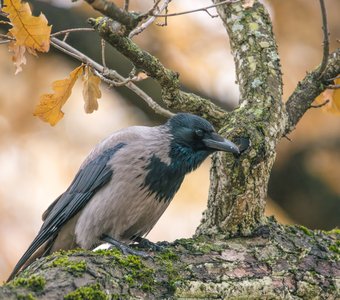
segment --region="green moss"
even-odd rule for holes
[[[62,255],[53,261],[47,266],[52,267],[63,267],[61,268],[71,273],[76,276],[78,276],[86,271],[87,266],[85,260],[76,261],[70,260],[68,256],[64,255]]]
[[[114,259],[114,264],[118,264],[125,268],[128,272],[128,274],[124,276],[125,281],[127,282],[130,287],[136,287],[141,289],[144,291],[152,291],[156,285],[154,273],[154,270],[145,265],[138,256],[133,255],[123,256],[119,251],[111,253]]]
[[[36,300],[36,298],[30,293],[26,295],[23,295],[21,294],[17,295],[17,299],[20,300]]]
[[[339,235],[340,237],[340,229],[338,228],[334,228],[336,229],[333,229],[329,231],[324,231],[325,234],[337,236]]]
[[[109,249],[103,249],[97,250],[93,252],[90,253],[94,255],[105,256],[120,256],[120,257],[122,256],[121,252],[117,249],[116,248],[113,248]]]
[[[181,278],[179,275],[178,269],[175,267],[174,262],[178,261],[178,256],[170,250],[166,250],[158,254],[155,258],[155,260],[159,262],[160,265],[162,265],[168,278],[167,282],[170,292],[174,292],[176,288],[178,283],[180,282]]]
[[[71,292],[65,296],[64,295],[64,300],[106,300],[110,298],[108,296],[102,289],[99,283],[81,287]]]
[[[336,241],[336,243],[329,246],[329,250],[337,254],[340,254],[340,241]]]
[[[313,236],[313,234],[309,229],[304,226],[300,225],[296,226],[296,227],[305,233],[305,234],[309,236]]]
[[[7,285],[14,287],[18,287],[18,286],[27,288],[35,292],[38,292],[43,290],[46,284],[46,280],[41,276],[39,276],[33,275],[33,276],[26,278],[20,277],[12,281]]]

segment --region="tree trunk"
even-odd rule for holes
[[[95,252],[83,251],[63,252],[38,260],[11,282],[0,288],[0,299],[66,299],[70,300],[81,299],[330,299],[338,299],[340,274],[339,251],[338,245],[334,237],[336,233],[314,232],[302,227],[293,226],[284,227],[271,220],[268,224],[260,227],[251,236],[226,239],[222,234],[213,240],[202,237],[178,240],[157,253],[150,253],[150,258],[144,259],[134,256],[125,256],[115,250],[110,250]]]
[[[271,169],[275,159],[275,147],[282,135],[285,125],[286,118],[282,98],[282,82],[279,58],[269,16],[263,5],[256,1],[251,8],[244,9],[240,1],[226,6],[218,6],[217,10],[227,30],[236,67],[237,78],[240,88],[240,107],[232,112],[226,120],[220,132],[233,141],[242,136],[250,139],[250,148],[236,161],[232,156],[218,153],[214,156],[211,172],[211,184],[207,210],[196,234],[227,232],[232,235],[236,233],[247,235],[255,228],[264,222],[265,199],[267,194],[267,187]]]

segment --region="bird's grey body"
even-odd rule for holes
[[[30,264],[35,258],[40,257],[61,249],[72,249],[78,247],[89,249],[93,249],[101,243],[103,234],[121,242],[130,243],[135,239],[146,235],[153,227],[167,207],[183,181],[185,174],[196,168],[208,155],[217,150],[227,151],[238,153],[237,146],[217,135],[210,124],[204,119],[188,114],[178,114],[163,125],[154,127],[134,126],[116,132],[95,147],[83,163],[69,188],[53,202],[43,215],[44,222],[37,236],[14,269],[9,280],[22,268]]]
[[[108,163],[111,167],[113,172],[110,182],[97,192],[92,198],[81,214],[75,227],[75,236],[77,244],[83,248],[90,249],[100,243],[100,237],[104,233],[120,241],[127,242],[131,242],[135,236],[143,236],[149,232],[167,207],[170,201],[155,201],[155,196],[149,193],[148,187],[145,184],[145,167],[150,160],[153,154],[157,152],[157,156],[166,166],[170,164],[167,145],[170,140],[170,135],[161,127],[133,127],[116,133],[107,139],[99,148],[95,148],[89,157],[96,156],[107,147],[112,147],[119,142],[125,143],[128,146],[122,147],[119,151],[119,155],[114,155]],[[164,139],[160,140],[159,137],[160,133],[163,135]],[[129,151],[129,146],[136,151]],[[100,216],[100,222],[98,222],[98,216]]]

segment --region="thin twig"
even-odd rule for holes
[[[167,26],[168,22],[168,18],[166,17],[164,17],[164,22],[162,23],[156,23],[156,25],[161,26]],[[168,4],[165,8],[165,14],[168,14]],[[168,1],[170,2],[172,0]]]
[[[88,65],[101,74],[105,74],[105,77],[114,81],[124,82],[126,79],[115,71],[106,68],[93,60],[68,44],[52,36],[51,41],[51,45],[63,52],[67,54]],[[163,108],[157,103],[148,95],[133,83],[129,79],[125,85],[125,86],[143,99],[149,106],[151,108],[157,113],[166,117],[170,117],[174,115],[173,113]]]
[[[338,84],[334,85],[329,85],[328,84],[327,89],[340,89],[340,85]]]
[[[168,5],[171,0],[164,0],[164,1],[161,7],[158,10],[158,5],[160,1],[161,0],[157,0],[155,4],[145,15],[151,15],[151,16],[147,21],[143,23],[139,26],[132,30],[129,34],[129,38],[131,38],[136,35],[137,35],[143,31],[149,26],[153,23],[156,18],[153,14],[156,9],[158,12],[162,12],[163,10],[167,8]]]
[[[322,17],[322,21],[323,27],[322,25],[323,33],[323,38],[324,36],[323,43],[323,57],[319,72],[319,78],[321,77],[327,66],[329,54],[329,36],[327,20],[327,14],[325,6],[324,0],[319,0]]]
[[[107,68],[105,56],[105,47],[106,43],[104,39],[101,39],[101,53],[102,65],[106,68]]]
[[[330,80],[330,82],[340,78],[340,75],[338,75],[332,78],[328,79],[329,82]]]
[[[129,7],[129,0],[125,0],[124,3],[124,10],[127,11],[128,11]]]
[[[65,34],[73,32],[77,32],[92,31],[96,31],[92,28],[84,27],[86,28],[73,28],[59,31],[52,34],[51,33],[51,37],[55,37],[56,36]]]
[[[290,138],[285,134],[282,136],[285,138],[290,142],[292,142],[292,139]]]
[[[310,108],[320,108],[324,106],[330,102],[330,100],[328,99],[326,100],[322,103],[318,105],[310,105]]]
[[[70,32],[66,33],[63,39],[63,42],[66,42],[67,38],[68,39]]]
[[[101,73],[96,70],[93,72],[105,82],[112,86],[118,87],[123,86],[130,82],[137,81],[137,77],[128,77],[121,81],[117,81],[112,79],[107,78],[107,76],[110,76],[110,71],[111,70],[107,69],[103,72],[105,73]]]
[[[216,7],[222,5],[226,4],[231,3],[239,2],[241,0],[227,0],[216,4],[201,8],[192,10],[190,10],[182,12],[167,14],[153,14],[153,16],[158,17],[171,17],[176,16],[193,13],[196,12],[203,11],[207,12],[208,9]]]

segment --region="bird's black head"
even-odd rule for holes
[[[187,113],[180,113],[169,119],[166,125],[168,126],[173,137],[170,156],[177,159],[182,157],[192,163],[193,169],[205,159],[210,154],[216,151],[222,151],[240,154],[239,150],[237,146],[231,142],[225,139],[216,133],[213,126],[206,120],[200,117]]]

